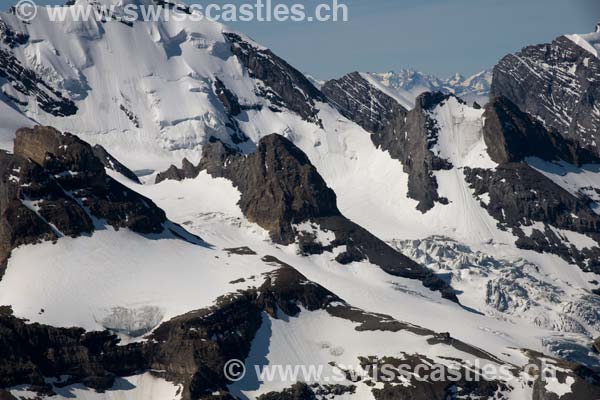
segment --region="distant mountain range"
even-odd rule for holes
[[[489,99],[492,76],[492,69],[487,69],[467,77],[457,73],[452,77],[445,79],[440,78],[434,75],[421,72],[409,68],[396,71],[382,72],[362,72],[363,77],[382,91],[391,96],[406,108],[413,108],[417,96],[425,92],[439,91],[448,94],[453,94],[470,104],[475,102],[483,106]],[[308,76],[312,83],[319,87],[323,86],[324,82]]]
[[[364,73],[363,75],[385,92],[389,93],[405,106],[411,109],[417,96],[425,92],[439,91],[449,94],[453,94],[470,104],[474,102],[483,105],[488,102],[492,78],[492,70],[485,70],[466,78],[458,73],[447,79],[442,79],[435,76],[410,69],[402,69],[396,72],[392,71],[383,73]]]

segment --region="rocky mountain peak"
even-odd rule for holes
[[[557,160],[563,160],[575,165],[581,165],[585,163],[598,162],[598,157],[588,150],[580,148],[576,142],[563,137],[555,131],[549,131],[539,122],[520,110],[515,104],[505,97],[496,97],[486,105],[484,115],[484,138],[490,157],[499,164],[521,161],[527,157],[538,157],[548,161]]]
[[[16,133],[14,154],[37,163],[53,174],[67,173],[64,178],[68,175],[75,180],[85,179],[96,186],[103,185],[106,177],[103,163],[95,156],[91,146],[70,133],[63,133],[51,127],[41,126],[36,126],[32,128],[21,128]]]
[[[151,201],[119,183],[107,175],[103,163],[95,154],[91,146],[74,135],[61,132],[51,127],[37,126],[31,129],[24,128],[17,131],[13,154],[0,153],[0,233],[0,275],[12,250],[18,246],[46,240],[55,240],[64,236],[77,237],[83,234],[89,234],[106,224],[116,229],[127,228],[142,234],[158,234],[164,231],[167,220],[164,212]],[[107,158],[113,159],[106,151]]]
[[[287,244],[293,242],[295,237],[292,225],[311,218],[338,215],[335,193],[327,185],[303,152],[287,139],[277,134],[272,134],[262,138],[258,143],[256,152],[246,157],[235,155],[233,151],[221,142],[214,142],[204,147],[202,160],[199,167],[214,175],[229,178],[241,191],[240,206],[247,218],[270,231],[273,240]]]
[[[548,130],[555,130],[564,137],[577,142],[580,146],[600,155],[600,71],[600,60],[596,57],[597,51],[590,42],[598,35],[594,33],[586,35],[575,35],[561,36],[550,43],[526,47],[517,53],[505,56],[494,68],[491,90],[492,97],[505,97],[515,104],[520,110],[529,114],[542,123]]]

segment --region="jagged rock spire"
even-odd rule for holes
[[[599,21],[596,25],[595,32],[600,32],[600,23]]]

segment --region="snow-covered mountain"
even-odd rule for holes
[[[425,92],[439,91],[454,94],[470,104],[476,102],[482,106],[488,101],[492,79],[492,70],[485,70],[468,77],[464,77],[458,73],[451,77],[446,79],[442,79],[435,76],[410,69],[402,69],[383,73],[377,73],[369,72],[362,75],[376,85],[383,91],[391,95],[397,99],[406,107],[411,108],[417,96]]]
[[[2,93],[0,183],[0,398],[167,399],[322,399],[480,398],[491,399],[599,399],[598,355],[592,344],[600,335],[598,301],[600,294],[600,161],[595,153],[568,134],[553,129],[508,96],[496,96],[474,108],[462,98],[479,90],[484,97],[490,73],[444,81],[406,73],[405,77],[355,73],[317,85],[262,45],[215,22],[186,20],[125,23],[113,17],[100,21],[51,23],[44,8],[27,24],[10,12],[1,14],[0,67]],[[240,359],[251,373],[256,365],[318,365],[325,368],[321,378],[344,372],[335,385],[325,379],[261,379],[251,375],[234,382],[223,370],[230,359]],[[479,380],[435,380],[416,372],[385,383],[375,377],[351,379],[355,370],[385,363],[441,365],[444,371],[472,371]],[[598,69],[600,62],[588,49],[584,58],[547,72],[561,77],[561,70]],[[544,380],[531,365],[553,364],[559,375]],[[508,366],[508,374],[484,375],[476,365]],[[526,85],[515,73],[513,85]]]

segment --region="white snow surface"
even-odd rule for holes
[[[579,46],[593,55],[598,58],[600,51],[600,32],[592,32],[594,33],[582,34],[576,34],[564,35],[569,39]]]
[[[32,127],[36,123],[19,112],[0,99],[0,150],[4,150],[12,152],[15,132],[18,129],[22,127]]]
[[[149,371],[145,373],[124,378],[118,378],[113,387],[103,393],[99,393],[80,384],[66,386],[62,388],[55,388],[56,395],[44,397],[50,400],[65,400],[75,398],[81,400],[179,400],[181,397],[181,387],[173,384],[161,378],[153,376]],[[18,399],[38,399],[39,395],[28,390],[24,387],[9,388],[9,392]]]

